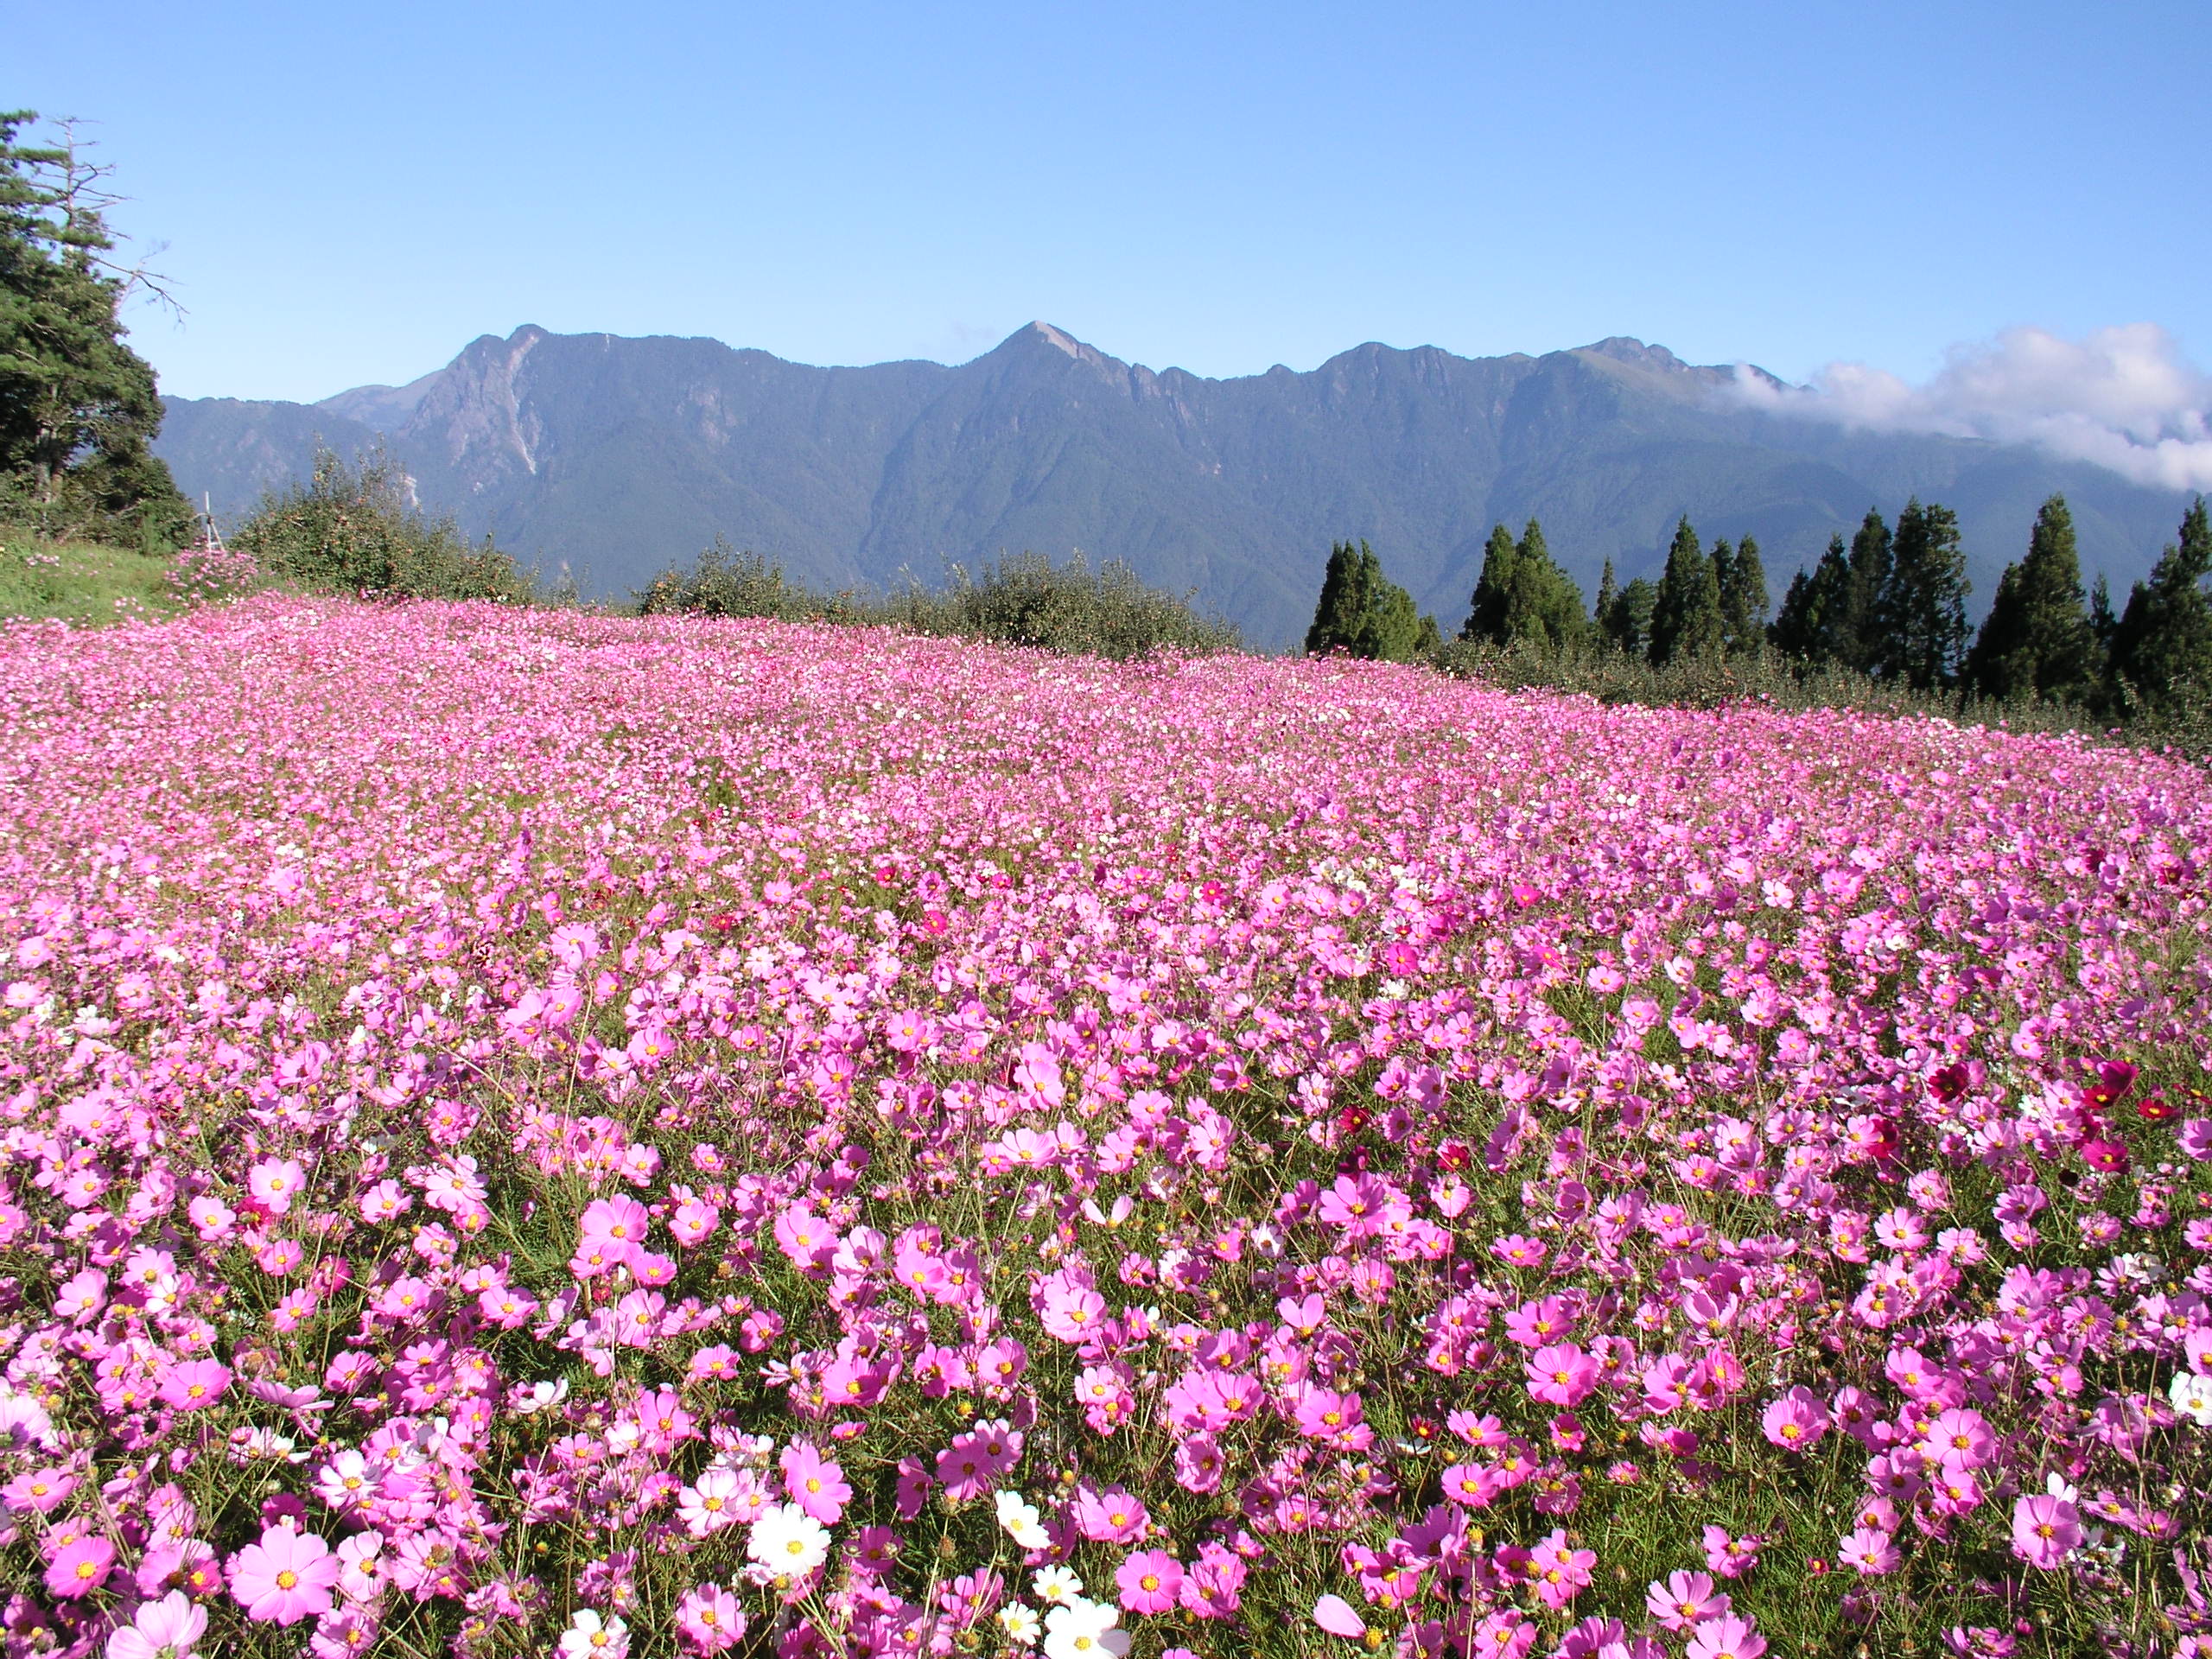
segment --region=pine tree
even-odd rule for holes
[[[1459,637],[1463,640],[1505,644],[1507,612],[1519,550],[1504,524],[1495,524],[1485,548],[1483,566],[1471,599],[1471,610]]]
[[[1364,603],[1359,549],[1346,542],[1332,544],[1314,618],[1303,647],[1308,654],[1325,655],[1336,650],[1351,651]]]
[[[1982,696],[1996,699],[2028,696],[2056,700],[2081,700],[2091,691],[2095,646],[2091,621],[2084,611],[2074,527],[2063,496],[2053,495],[2038,512],[2025,559],[2005,568],[1990,611],[1966,661],[1965,677]]]
[[[1880,616],[1881,598],[1889,583],[1893,555],[1891,533],[1878,511],[1870,508],[1852,541],[1847,563],[1849,579],[1831,632],[1834,658],[1847,666],[1866,672],[1873,671],[1884,658],[1885,641]]]
[[[1955,514],[1940,505],[1923,505],[1914,497],[1902,512],[1890,547],[1890,572],[1875,606],[1874,620],[1879,648],[1874,667],[1884,676],[1925,690],[1951,684],[1956,677],[1967,634],[1963,605],[1969,589]]]
[[[1639,576],[1622,588],[1606,613],[1601,632],[1608,643],[1632,658],[1643,658],[1649,657],[1658,588],[1651,581]]]
[[[1506,619],[1508,642],[1527,640],[1555,653],[1578,645],[1584,634],[1583,600],[1579,586],[1550,556],[1539,522],[1532,518],[1527,524],[1516,550]]]
[[[1650,624],[1649,658],[1654,664],[1719,656],[1723,646],[1724,632],[1719,590],[1713,560],[1703,552],[1698,537],[1685,516],[1678,523],[1658,588]]]
[[[1313,623],[1306,639],[1306,652],[1319,655],[1338,650],[1367,660],[1410,661],[1434,648],[1441,638],[1433,619],[1421,614],[1406,590],[1385,578],[1377,556],[1363,540],[1356,546],[1347,542],[1332,546]]]
[[[1608,557],[1604,563],[1599,585],[1589,620],[1590,630],[1601,639],[1609,638],[1609,619],[1618,600],[1619,590],[1612,561]]]
[[[1732,550],[1725,540],[1716,543],[1713,554],[1726,649],[1734,654],[1756,651],[1764,641],[1770,603],[1766,576],[1757,541],[1746,534]]]
[[[1770,642],[1782,653],[1810,664],[1822,664],[1847,659],[1846,652],[1853,579],[1844,543],[1840,535],[1832,537],[1825,553],[1810,573],[1799,569],[1769,632]]]
[[[91,533],[164,551],[188,534],[193,518],[164,465],[149,448],[162,416],[152,369],[124,343],[118,308],[137,278],[106,258],[115,245],[102,214],[116,200],[99,188],[107,170],[86,164],[73,141],[56,148],[18,146],[16,135],[36,116],[20,111],[0,114],[0,508],[28,518],[45,532]]]
[[[2114,683],[2127,686],[2156,712],[2201,699],[2212,686],[2212,608],[2201,583],[2212,567],[2212,521],[2209,521],[2205,499],[2198,496],[2182,520],[2178,544],[2168,544],[2147,582],[2136,583],[2113,632],[2111,670]]]

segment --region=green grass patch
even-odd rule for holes
[[[179,606],[164,581],[168,561],[136,550],[91,543],[45,542],[28,533],[0,531],[0,616],[35,620],[61,620],[76,625],[95,626],[169,616]]]

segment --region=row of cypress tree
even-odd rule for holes
[[[2103,577],[2085,598],[2072,518],[2063,497],[2053,495],[2038,512],[2024,558],[2007,566],[1978,634],[1967,623],[1968,584],[1956,514],[1943,505],[1910,500],[1893,526],[1872,509],[1848,543],[1837,535],[1813,569],[1796,573],[1772,622],[1761,550],[1750,535],[1705,549],[1686,516],[1677,524],[1660,579],[1618,583],[1608,560],[1594,607],[1586,613],[1581,590],[1548,551],[1540,524],[1532,518],[1517,539],[1501,524],[1492,531],[1459,640],[1565,656],[1606,650],[1660,667],[1681,662],[1772,653],[1803,667],[1840,667],[1922,692],[1957,691],[1997,701],[2029,697],[2110,712],[2170,708],[2212,689],[2212,607],[2202,584],[2212,566],[2212,529],[2200,496],[2147,581],[2134,585],[2124,610],[2115,615]],[[1306,650],[1388,660],[1423,660],[1440,647],[1440,629],[1383,570],[1365,542],[1334,546]]]

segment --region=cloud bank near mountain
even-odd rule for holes
[[[1751,406],[1878,432],[1911,432],[2032,444],[2056,456],[2098,464],[2140,484],[2167,489],[2212,490],[2212,379],[2184,358],[2173,337],[2156,324],[2137,323],[2095,330],[2077,341],[2035,327],[2013,327],[1991,340],[1953,347],[1941,370],[1920,385],[1865,364],[1837,361],[1819,371],[1807,386],[1789,387],[1739,365],[1733,392]]]

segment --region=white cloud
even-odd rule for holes
[[[2212,490],[2212,379],[2183,359],[2171,335],[2155,324],[2139,323],[2097,330],[2075,341],[2032,327],[2010,329],[1991,341],[1952,348],[1942,368],[1920,386],[1863,364],[1838,362],[1820,370],[1805,387],[1788,387],[1738,365],[1734,388],[1738,397],[1756,407],[1874,430],[1923,432],[2033,444],[2057,455],[2100,464],[2140,483],[2176,489]]]

